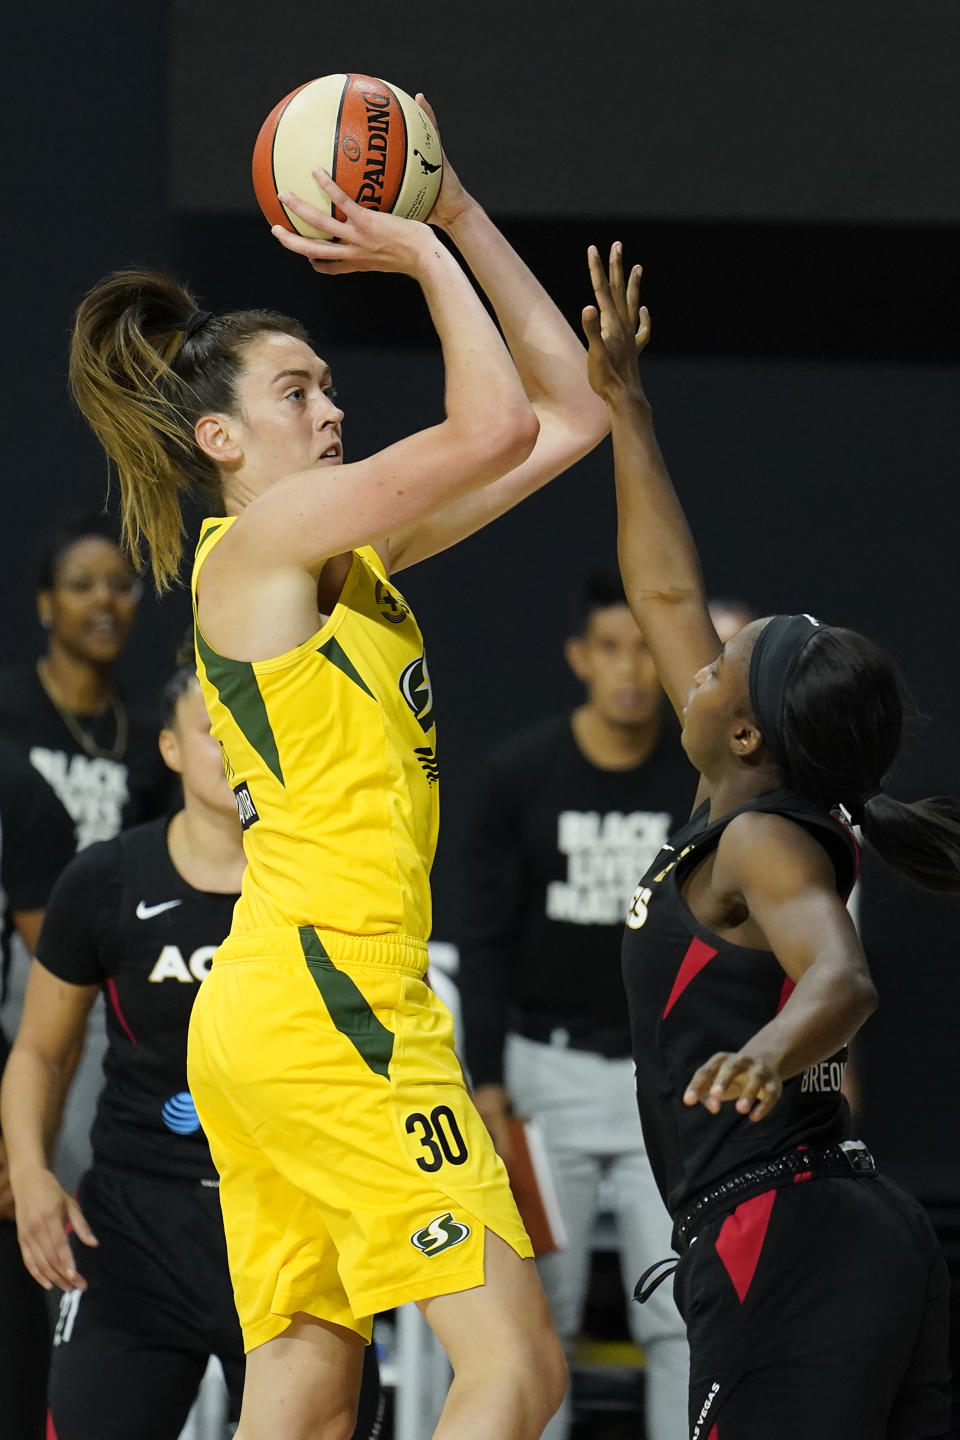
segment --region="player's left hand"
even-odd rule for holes
[[[600,398],[610,402],[623,393],[632,391],[642,397],[642,390],[636,358],[650,339],[650,318],[648,310],[639,303],[642,268],[638,265],[632,268],[628,281],[624,278],[621,242],[614,242],[611,247],[608,271],[604,269],[596,246],[588,248],[588,263],[596,304],[585,307],[582,313],[582,326],[588,342],[588,376],[591,387]]]
[[[684,1105],[703,1104],[710,1113],[718,1114],[724,1102],[735,1101],[736,1110],[756,1123],[770,1112],[781,1096],[783,1085],[775,1064],[769,1056],[762,1054],[753,1055],[742,1051],[736,1053],[718,1052],[694,1073],[683,1096]]]
[[[476,203],[463,186],[459,178],[453,169],[441,144],[441,151],[443,170],[440,190],[431,212],[427,217],[427,222],[443,230],[451,230],[464,213]],[[417,92],[414,98],[427,115],[439,137],[439,128],[434,111],[422,92]]]

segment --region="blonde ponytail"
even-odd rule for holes
[[[245,347],[263,331],[279,331],[307,340],[303,327],[286,317],[263,311],[236,312],[223,316],[199,316],[193,295],[175,279],[157,272],[130,269],[109,276],[88,294],[77,311],[70,352],[69,381],[74,399],[102,445],[119,485],[123,545],[137,569],[144,568],[146,550],[157,590],[164,592],[178,576],[184,533],[182,502],[185,494],[198,489],[212,499],[221,496],[218,469],[196,444],[194,426],[203,413],[236,413],[235,383]]]

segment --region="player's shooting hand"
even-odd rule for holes
[[[432,210],[427,218],[427,222],[447,231],[452,230],[460,218],[476,203],[463,186],[441,146],[442,166],[441,186]],[[416,101],[428,116],[439,137],[439,129],[434,111],[422,92],[418,92],[415,97]]]
[[[634,266],[627,282],[624,278],[621,242],[615,242],[611,248],[608,271],[605,270],[595,246],[588,247],[588,263],[596,304],[584,308],[581,322],[588,342],[588,378],[594,392],[608,402],[631,390],[642,397],[642,390],[637,364],[637,356],[646,346],[650,337],[650,318],[647,309],[639,305],[641,266]]]
[[[724,1102],[734,1101],[737,1112],[755,1122],[765,1118],[782,1094],[782,1082],[775,1064],[769,1056],[761,1054],[719,1052],[698,1069],[691,1079],[683,1097],[684,1104],[691,1106],[702,1103],[710,1113],[718,1114]]]
[[[57,1286],[63,1290],[86,1289],[86,1282],[77,1270],[67,1233],[68,1223],[84,1244],[95,1247],[99,1244],[76,1200],[65,1192],[52,1172],[38,1167],[18,1175],[15,1186],[17,1231],[24,1263],[31,1275],[47,1291]]]
[[[426,251],[437,244],[428,227],[423,223],[371,210],[356,204],[324,170],[318,169],[313,172],[319,188],[325,192],[344,218],[335,218],[289,192],[281,192],[279,198],[287,208],[331,239],[313,239],[287,230],[281,225],[272,226],[272,234],[285,248],[306,257],[317,272],[328,274],[344,274],[360,271],[390,272],[418,276]]]

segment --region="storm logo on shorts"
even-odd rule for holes
[[[422,729],[426,733],[433,727],[434,723],[432,688],[425,655],[422,655],[405,667],[399,679],[399,689]]]
[[[449,1211],[433,1220],[426,1226],[411,1236],[411,1243],[425,1255],[431,1257],[464,1241],[471,1233],[468,1226],[460,1222],[454,1221]]]

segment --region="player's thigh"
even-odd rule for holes
[[[565,1362],[533,1259],[521,1259],[510,1245],[488,1230],[485,1236],[483,1285],[419,1302],[420,1310],[443,1346],[457,1375],[479,1369],[498,1377],[515,1370],[564,1388]]]
[[[53,1349],[49,1390],[49,1408],[53,1440],[131,1440],[168,1440],[180,1434],[196,1395],[209,1357],[110,1328],[97,1317],[83,1314],[81,1300],[71,1325],[70,1296],[65,1298],[65,1319],[59,1328],[60,1340]]]
[[[238,1440],[310,1440],[321,1434],[325,1440],[348,1440],[354,1429],[366,1347],[359,1334],[299,1312],[283,1332],[248,1352]]]

